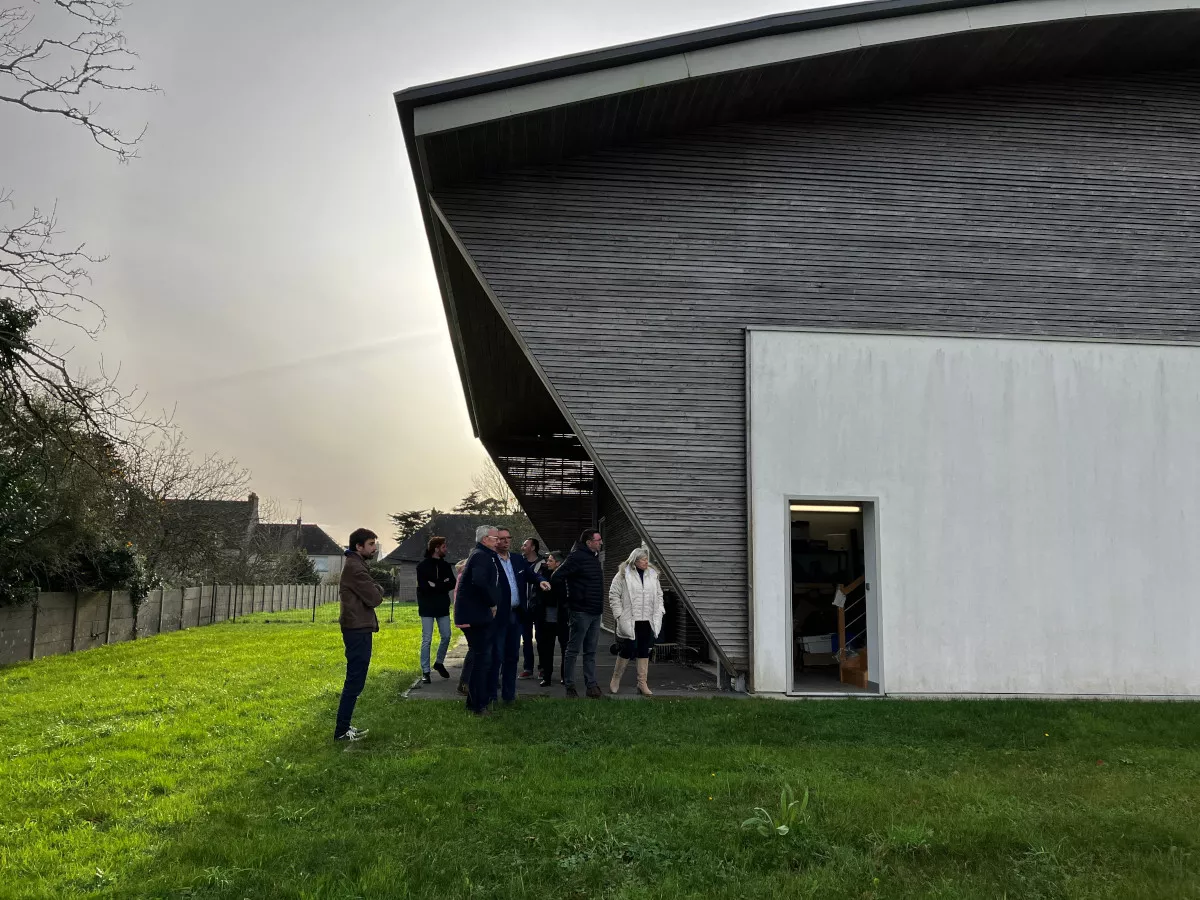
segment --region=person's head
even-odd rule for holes
[[[602,546],[602,541],[600,533],[594,529],[587,529],[580,535],[579,544],[580,548],[585,547],[593,553],[599,553]]]
[[[548,570],[552,572],[560,566],[564,560],[564,554],[560,551],[551,551],[546,558],[546,566]]]
[[[637,547],[626,560],[626,565],[631,568],[636,568],[645,571],[649,566],[649,558],[647,549],[643,547]]]
[[[433,536],[428,540],[425,556],[428,558],[442,559],[446,556],[447,550],[447,539],[442,536]]]
[[[497,544],[495,549],[501,556],[507,556],[510,551],[511,545],[511,535],[510,530],[504,527],[500,527],[497,531]]]
[[[455,564],[455,571],[456,575],[460,575],[465,567],[467,561],[466,559],[462,559]]]
[[[540,542],[535,538],[526,538],[522,545],[521,549],[526,558],[532,560],[536,558],[540,555]]]
[[[487,525],[480,525],[476,531],[476,542],[492,550],[496,550],[498,538],[498,530],[495,526]]]
[[[359,528],[352,532],[349,538],[348,549],[356,552],[364,559],[372,559],[376,554],[378,549],[377,542],[377,535],[371,530],[364,528]]]

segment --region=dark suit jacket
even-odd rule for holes
[[[506,576],[501,570],[497,553],[478,543],[469,557],[462,573],[455,599],[454,616],[456,625],[491,625],[493,618],[493,610],[502,602],[508,602]]]

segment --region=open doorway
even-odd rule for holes
[[[870,573],[874,568],[873,509],[869,503],[795,500],[789,501],[789,550],[792,692],[801,694],[846,693],[878,693],[878,679],[871,670],[871,638],[875,632],[875,612],[870,596]]]

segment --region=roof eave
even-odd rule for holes
[[[963,9],[987,5],[1008,0],[870,0],[861,2],[780,14],[604,48],[412,87],[394,93],[394,98],[403,120],[403,110],[541,81],[594,71],[757,38],[921,13]]]

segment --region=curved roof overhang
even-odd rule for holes
[[[421,188],[428,190],[510,169],[736,120],[777,115],[822,105],[879,99],[910,93],[952,90],[1026,79],[1192,66],[1200,59],[1200,0],[884,0],[765,18],[423,86],[395,94]]]

